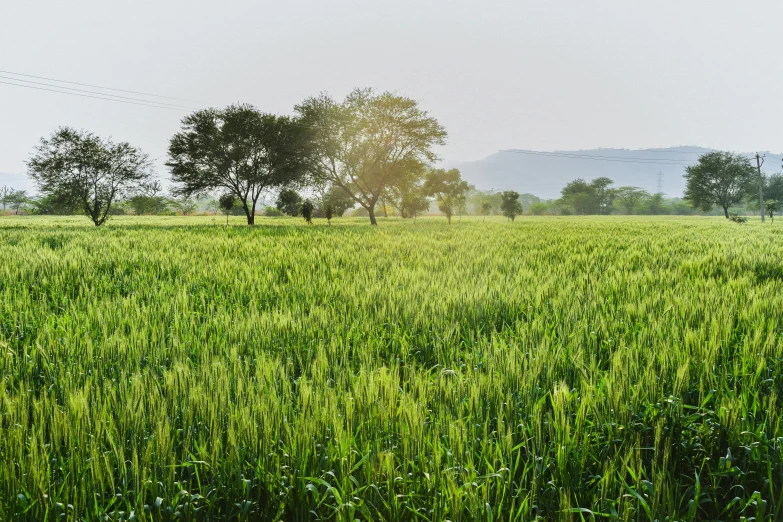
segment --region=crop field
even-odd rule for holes
[[[253,228],[211,217],[117,218],[98,230],[85,218],[0,218],[0,520],[291,520],[379,521],[682,520],[783,520],[783,429],[779,399],[783,392],[783,224],[732,223],[722,218],[519,218],[515,220],[464,218],[448,227],[444,219],[380,220],[379,228],[348,218],[306,226],[303,220],[263,218]]]

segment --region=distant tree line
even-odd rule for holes
[[[358,88],[340,102],[325,94],[306,99],[294,108],[294,116],[266,114],[245,103],[196,111],[182,119],[180,129],[170,140],[166,165],[170,170],[172,185],[168,196],[153,173],[152,163],[146,154],[126,142],[115,143],[85,131],[62,127],[39,143],[28,163],[28,171],[38,189],[39,197],[30,199],[26,192],[3,188],[0,200],[4,212],[24,210],[41,214],[85,214],[99,227],[113,214],[191,214],[206,207],[210,212],[244,215],[248,225],[254,225],[256,214],[301,216],[308,222],[315,218],[333,219],[353,208],[353,216],[366,216],[374,226],[380,216],[396,215],[415,220],[421,214],[439,211],[449,223],[463,215],[501,215],[512,221],[519,215],[690,214],[712,212],[717,206],[729,218],[729,209],[738,206],[758,211],[759,178],[747,158],[722,151],[701,155],[697,163],[686,168],[686,191],[683,199],[671,198],[633,186],[616,186],[611,178],[576,179],[564,186],[558,199],[544,201],[534,195],[512,191],[479,191],[462,179],[459,171],[435,168],[435,147],[444,144],[447,134],[444,128],[412,99],[386,92]],[[772,216],[783,199],[783,179],[778,175],[761,180],[766,197],[765,210]],[[274,205],[265,203],[264,196],[277,194]]]

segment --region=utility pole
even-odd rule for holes
[[[761,172],[761,167],[765,159],[756,152],[755,158],[757,163],[757,167],[759,183],[759,198],[760,202],[761,220],[763,224],[765,221],[765,211],[763,193],[763,180]]]

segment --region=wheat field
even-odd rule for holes
[[[303,220],[262,218],[254,228],[212,217],[119,217],[97,230],[85,218],[7,217],[0,224],[0,520],[317,520],[352,521],[707,520],[783,520],[783,432],[778,397],[783,391],[783,224],[730,223],[721,218],[520,218],[512,223],[496,218],[464,218],[448,227],[444,219],[380,220],[379,228],[351,218],[305,225]]]

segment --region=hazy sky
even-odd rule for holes
[[[130,2],[87,0],[0,1],[0,70],[191,99],[198,102],[173,102],[198,107],[248,101],[267,112],[290,113],[295,102],[324,90],[340,98],[357,85],[395,91],[419,100],[449,130],[449,143],[439,153],[447,161],[479,159],[505,147],[549,150],[603,147],[641,148],[677,145],[699,145],[740,151],[783,150],[783,0],[660,0],[418,1],[281,0],[273,1],[137,0]],[[0,173],[0,183],[28,189],[24,164],[36,142],[62,124],[82,128],[140,146],[162,165],[169,137],[176,131],[183,112],[114,103],[0,84]]]

